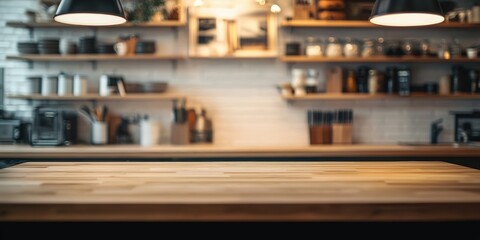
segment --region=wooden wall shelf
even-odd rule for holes
[[[216,56],[190,56],[187,58],[194,59],[223,59],[227,60],[242,59],[277,59],[278,57],[278,55],[265,55],[259,54],[261,55],[236,55]]]
[[[186,97],[184,96],[175,94],[167,93],[161,93],[157,94],[128,94],[125,96],[114,95],[110,96],[100,96],[96,94],[90,94],[82,96],[61,96],[55,95],[45,96],[37,94],[25,95],[18,95],[8,96],[8,98],[15,99],[30,100],[53,101],[146,101],[150,100],[154,101],[161,100],[171,100],[182,99]]]
[[[422,93],[413,93],[409,96],[390,95],[384,94],[378,94],[374,95],[366,94],[351,93],[333,94],[319,93],[321,94],[309,94],[305,96],[301,97],[291,96],[293,97],[281,97],[288,101],[298,101],[321,100],[377,100],[400,99],[407,100],[411,99],[438,100],[480,100],[480,94],[463,94],[441,95],[434,95]]]
[[[115,61],[138,60],[181,60],[185,58],[184,56],[176,55],[170,55],[148,54],[141,54],[135,55],[119,56],[115,54],[86,54],[64,55],[49,55],[31,54],[25,55],[7,56],[7,59],[12,60],[36,61],[53,62],[61,61],[62,62],[69,61],[67,62],[88,61]]]
[[[373,24],[368,21],[339,20],[330,20],[332,21],[324,20],[293,20],[289,21],[285,21],[281,23],[281,27],[290,27],[294,28],[296,27],[301,28],[299,27],[326,28],[395,28],[393,27],[389,27],[381,26]],[[404,29],[409,30],[413,28],[448,28],[452,29],[457,28],[480,28],[480,24],[458,23],[443,23],[441,24],[418,27],[402,27],[404,28],[395,27],[398,29]]]
[[[447,60],[433,57],[410,57],[406,56],[402,57],[389,57],[383,56],[363,58],[361,57],[319,57],[297,56],[283,56],[279,58],[284,62],[295,63],[318,63],[316,62],[325,63],[476,63],[480,62],[480,58],[471,59],[467,58],[455,58]]]
[[[186,26],[186,23],[181,21],[166,21],[160,22],[138,23],[127,23],[119,25],[107,26],[88,26],[74,25],[70,25],[54,22],[24,22],[12,21],[5,24],[10,27],[19,28],[130,28],[134,27],[147,28],[175,27],[179,27]]]

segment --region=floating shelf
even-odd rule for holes
[[[46,54],[42,55],[38,54],[29,54],[25,55],[7,56],[7,59],[12,60],[36,61],[53,62],[61,61],[62,62],[69,61],[67,62],[88,61],[116,61],[139,60],[181,60],[186,58],[178,55],[169,55],[147,54],[130,55],[124,56],[119,56],[115,54],[86,54],[64,55],[52,55]]]
[[[423,99],[427,100],[431,99],[438,100],[444,99],[453,100],[480,100],[480,94],[458,94],[444,95],[420,93],[413,93],[409,96],[390,95],[384,94],[376,94],[374,95],[366,94],[351,93],[333,94],[321,93],[319,94],[307,94],[306,96],[298,97],[294,96],[288,97],[281,97],[284,99],[290,101],[298,101],[321,100],[369,100],[404,99],[406,100],[411,99]]]
[[[189,56],[190,59],[223,59],[227,60],[242,59],[277,59],[278,57],[278,55],[228,55],[226,56]]]
[[[33,100],[54,101],[132,101],[165,100],[171,100],[182,99],[186,97],[184,96],[175,94],[167,93],[161,93],[157,94],[128,94],[125,96],[114,95],[110,96],[102,96],[95,94],[91,94],[80,96],[60,96],[56,95],[44,96],[39,94],[23,95],[16,95],[8,96],[8,98],[13,99]]]
[[[368,21],[339,20],[292,20],[290,21],[285,21],[281,23],[281,27],[310,27],[315,28],[313,27],[322,28],[392,28],[394,27],[389,27],[377,25],[373,24]],[[480,24],[460,23],[454,22],[456,23],[445,23],[434,25],[425,26],[417,27],[402,27],[404,28],[395,27],[398,29],[406,29],[408,30],[414,28],[480,28]]]
[[[448,60],[431,57],[389,57],[383,56],[363,58],[361,57],[319,57],[297,56],[283,56],[279,58],[284,62],[295,63],[313,63],[317,62],[326,63],[475,63],[480,62],[480,58],[468,59],[470,58],[453,58]]]
[[[13,21],[15,22],[7,22],[6,25],[10,27],[21,28],[130,28],[134,27],[147,28],[175,27],[181,27],[186,25],[185,22],[179,21],[165,21],[161,22],[141,23],[127,23],[119,25],[107,26],[88,26],[74,25],[70,25],[54,22],[19,22]]]

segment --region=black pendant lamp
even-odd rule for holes
[[[445,20],[439,2],[436,0],[376,0],[370,19],[370,22],[378,25],[403,27],[414,26],[421,26],[437,24],[442,22]]]
[[[54,20],[61,23],[74,25],[97,26],[117,25],[125,23],[126,19],[123,7],[120,0],[62,0],[57,10]]]

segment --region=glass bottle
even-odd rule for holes
[[[357,91],[357,82],[354,71],[350,70],[349,72],[348,70],[348,76],[346,84],[346,92],[351,93],[356,93]]]
[[[385,92],[388,94],[395,94],[397,91],[397,81],[398,83],[397,68],[395,67],[387,67],[386,71],[385,88]]]
[[[438,51],[438,57],[441,59],[451,59],[451,54],[448,42],[447,43],[446,39],[442,39],[442,42]]]
[[[371,69],[373,70],[369,70],[368,83],[369,94],[377,94],[379,89],[379,79],[378,72],[379,71]]]

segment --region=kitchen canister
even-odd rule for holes
[[[87,82],[87,78],[78,74],[76,74],[73,79],[73,95],[75,96],[79,96],[86,95],[87,93],[88,86]]]
[[[150,117],[146,116],[140,121],[140,145],[143,146],[154,146],[158,144],[160,139],[160,125],[157,121],[152,120],[148,118]]]
[[[44,96],[52,95],[56,94],[57,88],[57,81],[58,77],[56,76],[44,76],[42,77],[41,86],[41,95]]]
[[[108,126],[106,122],[102,122],[94,121],[96,122],[92,122],[91,142],[94,145],[100,145],[107,144],[108,142]]]
[[[73,94],[73,80],[72,76],[65,74],[64,75],[63,73],[58,76],[57,93],[60,96],[70,95]]]

